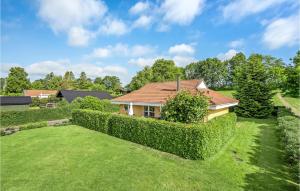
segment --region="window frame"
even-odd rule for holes
[[[144,117],[149,117],[154,118],[155,116],[155,108],[156,107],[152,106],[147,105],[149,106],[144,106]]]

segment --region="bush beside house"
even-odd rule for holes
[[[205,159],[211,156],[221,149],[222,146],[231,138],[235,131],[236,117],[235,113],[230,113],[212,120],[207,123],[191,124],[189,125],[181,123],[176,123],[140,117],[131,117],[123,115],[105,113],[96,111],[86,110],[74,110],[72,113],[72,117],[73,123],[87,128],[105,133],[123,139],[147,146],[163,151],[175,154],[188,159]]]

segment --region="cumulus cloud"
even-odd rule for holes
[[[152,46],[148,45],[136,45],[130,46],[126,44],[120,43],[119,43],[115,45],[111,45],[104,47],[94,49],[93,52],[88,55],[88,57],[93,58],[97,58],[116,57],[133,57],[148,56],[154,54],[156,50],[156,48]]]
[[[180,0],[164,0],[164,1],[161,6],[161,10],[164,14],[163,18],[166,22],[179,24],[181,25],[185,25],[189,24],[193,21],[196,16],[200,14],[204,6],[204,0],[190,0],[186,1]]]
[[[40,0],[38,5],[39,5],[38,15],[42,20],[46,22],[55,33],[64,32],[68,34],[69,38],[69,44],[73,46],[83,46],[87,44],[91,37],[91,33],[84,27],[87,27],[94,22],[102,18],[107,11],[106,5],[100,0],[61,0],[57,1],[49,0]]]
[[[72,27],[69,32],[68,35],[68,41],[69,45],[74,46],[84,46],[88,45],[90,39],[92,38],[93,34],[89,31],[88,31],[81,27]]]
[[[150,16],[143,15],[141,16],[136,20],[135,20],[133,24],[133,28],[146,28],[150,27],[150,26],[152,22],[152,17]]]
[[[128,61],[129,64],[140,66],[140,67],[151,66],[153,65],[156,59],[157,58],[146,58],[140,57],[138,58],[133,58]]]
[[[150,7],[150,6],[149,2],[140,2],[142,1],[138,2],[133,6],[130,8],[129,13],[133,15],[139,14],[144,12],[148,10]]]
[[[300,43],[300,20],[299,22],[300,16],[298,15],[294,15],[289,17],[284,18],[280,18],[276,20],[275,20],[268,24],[264,32],[262,39],[263,43],[269,48],[272,49],[276,49],[285,46],[290,46],[299,45]]]
[[[230,44],[228,44],[230,48],[238,48],[244,46],[244,40],[242,39],[237,39],[239,40],[235,40],[228,43]]]
[[[40,78],[44,78],[46,74],[53,72],[57,75],[64,75],[65,72],[70,70],[78,77],[82,71],[86,72],[87,75],[92,78],[108,75],[114,75],[121,76],[125,81],[128,76],[128,72],[127,69],[121,66],[116,65],[104,66],[100,66],[96,64],[88,63],[75,63],[77,64],[72,63],[67,59],[63,59],[65,60],[47,60],[36,62],[26,66],[22,66],[29,75],[32,81],[33,80]],[[18,64],[14,64],[10,63],[12,64],[2,64],[2,69],[5,69],[5,71],[2,70],[1,73],[4,77],[8,74],[9,68],[13,67],[14,66],[19,66]]]
[[[259,13],[264,11],[270,8],[281,4],[287,1],[288,0],[262,0],[264,1],[258,0],[233,0],[235,1],[231,1],[226,5],[221,8],[224,20],[229,20],[235,22],[239,21],[245,17],[250,15]]]
[[[183,67],[191,63],[196,61],[197,60],[193,57],[189,56],[185,56],[177,55],[178,56],[174,56],[173,59],[173,60],[177,66]]]
[[[186,44],[182,43],[184,44],[177,44],[173,46],[172,45],[169,49],[169,53],[172,54],[184,55],[185,54],[194,54],[195,50],[194,49],[191,45]]]
[[[231,49],[229,50],[225,53],[221,53],[217,55],[217,58],[223,61],[229,60],[233,57],[239,52],[235,51],[237,50]]]
[[[129,33],[128,28],[124,22],[122,20],[114,18],[108,18],[104,21],[106,22],[100,28],[100,33],[102,33],[108,35],[115,35],[119,36],[127,33],[128,31]]]

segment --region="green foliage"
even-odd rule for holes
[[[5,127],[9,126],[18,125],[22,124],[27,123],[42,121],[52,120],[68,118],[71,116],[71,109],[68,107],[65,107],[61,108],[46,108],[34,110],[20,111],[10,111],[2,112],[0,113],[1,119],[1,127]]]
[[[154,148],[160,150],[178,155],[190,159],[205,159],[216,153],[232,136],[235,131],[236,117],[234,113],[227,114],[223,116],[214,119],[207,123],[201,123],[192,125],[188,125],[181,123],[176,123],[140,117],[132,117],[124,115],[112,114],[104,113],[96,111],[84,110],[74,110],[72,114],[72,121],[76,124],[91,129],[100,131],[116,137]]]
[[[80,109],[85,109],[96,110],[103,111],[104,110],[104,106],[101,101],[101,100],[95,97],[91,96],[87,96],[85,97],[84,97],[80,103]]]
[[[263,63],[265,66],[267,71],[268,79],[267,78],[268,86],[273,90],[275,90],[281,87],[283,82],[286,80],[285,70],[284,63],[281,59],[278,59],[274,57],[270,56],[263,56]]]
[[[145,67],[142,71],[138,72],[136,76],[133,77],[128,87],[131,90],[135,90],[140,88],[146,84],[150,82],[157,82],[170,81],[175,80],[177,75],[180,74],[183,79],[185,78],[184,73],[184,69],[176,66],[174,62],[171,60],[157,59],[159,60],[156,60],[152,67]]]
[[[20,130],[25,130],[39,128],[48,126],[48,122],[46,121],[43,121],[39,122],[29,123],[22,125],[19,126]]]
[[[238,106],[235,109],[236,113],[241,116],[246,117],[265,118],[269,116],[273,110],[272,103],[272,97],[273,95],[271,89],[268,85],[268,77],[266,69],[262,62],[262,56],[254,54],[250,56],[245,64],[241,66],[237,75],[237,79],[236,84],[237,85],[235,97],[240,101]]]
[[[174,122],[193,123],[203,121],[204,117],[207,115],[208,111],[208,105],[209,105],[207,97],[200,93],[196,95],[192,95],[190,92],[186,91],[180,91],[175,97],[168,100],[166,104],[162,107],[162,110],[161,115],[164,120]]]
[[[299,169],[300,165],[300,139],[299,141],[300,128],[299,123],[300,125],[300,119],[295,116],[288,110],[284,108],[279,108],[278,113],[278,118],[277,118],[282,146],[284,147],[285,153],[285,159],[287,163],[291,166],[295,179],[295,180],[300,179]]]
[[[75,77],[72,71],[66,71],[64,75],[62,85],[62,89],[67,90],[76,88],[75,87]]]
[[[79,79],[77,79],[76,84],[77,89],[82,89],[80,90],[89,89],[92,85],[92,81],[89,79],[87,77],[85,72],[81,72]]]
[[[286,79],[283,84],[281,88],[283,92],[287,95],[290,95],[294,97],[299,97],[300,95],[300,50],[298,50],[295,56],[291,59],[293,64],[286,67],[285,71],[286,75]]]
[[[78,97],[76,98],[72,101],[70,105],[72,109],[80,109],[80,107],[81,103],[83,99],[84,98]]]
[[[234,83],[236,79],[238,71],[241,66],[246,63],[246,56],[242,53],[240,52],[230,59],[231,60],[225,61],[227,62],[228,70],[228,75],[226,84],[230,87],[234,87]]]
[[[29,89],[30,85],[30,82],[28,78],[28,75],[23,68],[19,67],[12,67],[9,72],[6,83],[5,91],[8,93],[22,93],[24,89]]]
[[[192,63],[186,67],[185,73],[186,72],[187,79],[203,79],[208,87],[213,88],[218,88],[222,87],[226,85],[226,81],[228,74],[228,72],[226,62],[223,62],[216,58],[207,58],[206,60],[195,62],[197,63]]]
[[[33,81],[31,85],[31,89],[45,89],[45,83],[43,79],[39,79],[34,81]]]
[[[47,103],[57,103],[61,100],[60,99],[52,95],[47,98],[43,98],[33,97],[32,99],[32,103],[29,105],[32,107],[45,107]]]
[[[53,90],[57,90],[61,89],[62,85],[62,78],[61,76],[57,76],[52,72],[48,74],[47,74],[44,80],[44,85],[45,89]]]

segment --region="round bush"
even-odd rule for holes
[[[175,97],[168,100],[166,104],[162,107],[162,110],[161,115],[163,119],[167,121],[176,122],[191,123],[198,122],[204,119],[208,112],[208,98],[199,92],[197,95],[192,95],[190,92],[186,91],[180,91]]]
[[[86,109],[102,111],[104,110],[104,105],[98,98],[91,96],[88,96],[84,97],[80,103],[80,109]]]

